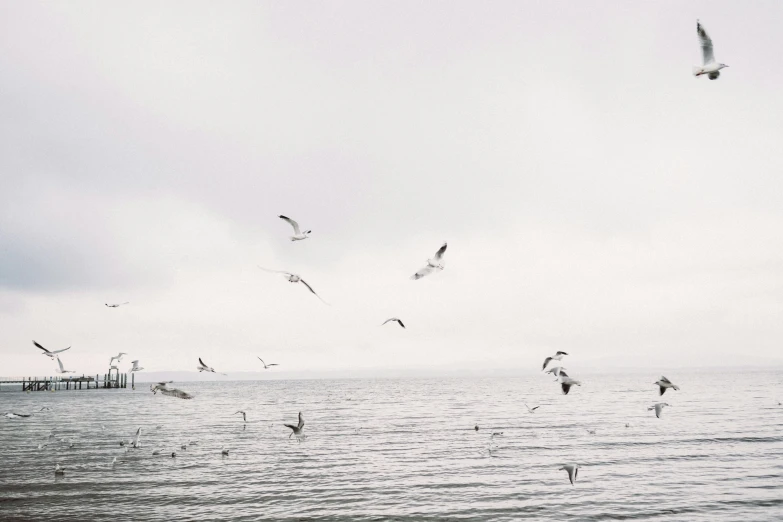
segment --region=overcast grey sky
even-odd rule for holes
[[[255,353],[295,371],[425,366],[498,368],[535,367],[553,350],[568,350],[576,363],[600,360],[637,364],[712,364],[780,357],[783,332],[783,183],[781,69],[782,2],[400,2],[0,2],[0,14],[0,375],[50,375],[55,365],[31,345],[32,338],[53,349],[73,345],[62,360],[80,373],[105,372],[109,357],[123,350],[149,370],[194,370],[199,356],[220,371],[255,370]],[[702,63],[694,25],[699,17],[711,36],[717,59],[730,65],[716,82],[691,76],[691,66]],[[407,279],[447,240],[446,271],[416,282]],[[332,306],[325,306],[302,287],[258,269],[258,265],[300,273]],[[291,244],[281,212],[314,230],[311,239]],[[409,329],[378,325],[391,315],[403,318]],[[128,307],[107,310],[103,303],[124,301]]]

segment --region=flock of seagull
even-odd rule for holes
[[[702,53],[702,66],[693,66],[693,74],[697,77],[705,75],[711,80],[719,79],[721,70],[729,66],[715,60],[712,40],[697,19],[697,34]],[[581,382],[569,376],[564,367],[555,364],[547,370],[547,366],[553,361],[559,362],[569,354],[561,350],[544,360],[542,371],[554,375],[561,388],[563,395],[567,395],[573,386],[581,386]],[[447,249],[447,243],[443,243],[432,258],[427,259],[426,265],[412,275],[410,279],[417,280],[438,272],[444,270],[444,255]],[[177,388],[168,386],[172,381],[154,383],[150,388],[151,392],[182,399],[192,399],[193,395]],[[308,229],[303,231],[298,222],[284,215],[277,216],[294,228],[290,241],[302,241],[308,239],[313,231]],[[287,271],[267,269],[259,266],[264,271],[281,274],[291,283],[301,283],[314,295],[324,303],[328,305],[301,276]],[[72,347],[56,350],[50,350],[33,340],[34,345],[50,358],[58,361],[57,373],[76,373],[65,368],[59,355]],[[305,424],[303,414],[299,411],[297,424],[283,424],[291,430],[289,437],[296,436],[299,441],[305,438],[303,430]],[[662,397],[667,389],[679,390],[678,386],[663,376],[653,384],[659,386],[659,393]],[[565,465],[559,470],[565,470],[572,485],[576,482],[580,466],[574,463]],[[120,446],[136,449],[140,448],[141,426],[129,442],[121,441]],[[659,402],[648,407],[648,411],[655,411],[656,418],[660,418],[664,407],[671,407],[669,403]],[[219,373],[199,358],[197,368],[199,372]],[[122,352],[110,359],[110,368],[117,369],[114,361],[120,362],[126,353]],[[30,414],[5,413],[6,419],[30,418]],[[396,323],[404,329],[405,325],[401,319],[393,317],[386,320],[381,324]],[[134,372],[142,371],[138,360],[134,360],[129,371]],[[55,476],[63,476],[66,471],[57,464],[55,468]],[[118,308],[130,302],[104,304],[109,308]],[[278,364],[267,363],[258,357],[266,370]],[[530,414],[535,413],[540,406],[531,407],[524,404]],[[246,411],[240,410],[234,414],[241,414],[244,422],[247,423]],[[221,454],[225,456],[229,455],[229,450],[221,447]],[[117,460],[115,456],[110,466],[115,466]],[[160,450],[156,449],[152,455],[160,455]],[[493,436],[500,436],[503,432],[496,432]],[[595,430],[586,430],[591,434],[595,434]],[[175,457],[177,452],[173,451],[170,456]],[[475,430],[479,431],[479,426],[475,425]],[[50,439],[55,436],[51,432]]]

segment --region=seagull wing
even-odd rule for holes
[[[557,350],[556,355],[567,355],[569,354],[563,351],[558,351]]]
[[[655,409],[656,417],[659,418],[660,418],[663,406],[661,404],[657,404],[655,405]]]
[[[391,318],[386,320],[382,323],[382,326],[386,324],[391,321],[393,321],[396,319]]]
[[[178,389],[172,388],[164,387],[159,389],[162,394],[179,398],[184,399],[191,399],[194,397],[188,393]]]
[[[712,41],[705,30],[697,19],[697,33],[699,40],[703,56],[703,64],[707,65],[715,62],[713,50],[713,46]]]
[[[405,329],[405,326],[402,321],[398,319],[397,321],[403,329],[404,327]]]
[[[671,381],[667,378],[665,376],[661,376],[661,381],[668,383],[671,383]]]
[[[290,224],[293,228],[296,235],[300,235],[300,230],[299,226],[297,222],[285,216],[279,214],[279,218],[284,220]]]
[[[57,357],[57,361],[60,369],[60,372],[63,373],[65,372],[63,365],[63,364],[59,358],[60,357]]]
[[[301,412],[299,412],[299,416],[298,427],[300,429],[302,429],[305,423],[304,420],[303,416]]]
[[[199,364],[205,368],[209,368],[208,367],[205,363],[204,364],[201,358],[199,358]]]
[[[67,348],[59,350],[52,351],[51,353],[55,354],[60,353],[61,353],[70,349],[70,347],[67,347]]]
[[[431,266],[428,263],[428,265],[424,267],[418,271],[412,276],[411,275],[411,279],[416,280],[420,279],[432,273],[435,269],[435,268]]]
[[[661,396],[665,393],[666,389],[665,387],[661,386],[659,388],[659,395]]]
[[[447,248],[447,243],[444,243],[436,253],[434,257],[434,259],[438,261],[441,260]]]
[[[280,364],[277,363],[271,363],[266,366],[276,366]]]
[[[257,357],[262,363],[266,368],[267,365],[261,358],[257,356]]]
[[[135,447],[137,447],[139,442],[141,430],[141,428],[140,426],[137,430],[137,431],[134,438],[133,445]]]
[[[323,302],[326,304],[329,304],[319,296],[318,295],[309,284],[305,282],[306,281],[300,278],[300,282],[306,286],[312,294],[313,293],[317,297]]]
[[[547,357],[544,362],[542,368],[542,370],[545,369],[548,364],[552,359],[552,357]]]
[[[534,411],[540,407],[541,406],[537,406],[529,409],[532,411]]]
[[[569,393],[571,386],[571,384],[565,383],[561,383],[561,386],[563,394],[566,395]]]
[[[46,353],[52,353],[34,340],[32,341],[34,345],[42,350]]]
[[[290,273],[289,272],[276,270],[269,269],[262,267],[259,265],[257,265],[258,267],[259,268],[265,271],[272,273],[277,273],[284,274],[288,276],[294,275]]]

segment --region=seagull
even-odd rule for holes
[[[152,455],[159,455],[161,451],[160,449],[155,449],[152,453]]]
[[[672,388],[675,390],[679,390],[679,386],[675,385],[668,379],[663,375],[660,380],[654,383],[660,387],[660,395],[662,396],[665,392],[667,388]]]
[[[70,346],[67,348],[59,350],[51,351],[45,348],[34,340],[33,339],[33,344],[37,347],[43,350],[44,354],[53,359],[55,358],[56,354],[63,352],[71,348],[70,347]]]
[[[257,356],[257,358],[261,361],[264,366],[264,369],[269,369],[269,367],[279,365],[276,363],[272,363],[268,364],[264,362],[261,358]]]
[[[716,62],[714,56],[712,41],[704,29],[699,20],[697,20],[697,35],[698,35],[703,57],[703,66],[693,66],[693,72],[694,76],[698,77],[702,75],[707,74],[710,80],[716,80],[720,75],[720,70],[729,66],[728,65]]]
[[[38,411],[41,412],[45,411],[49,411],[52,409],[48,407],[43,407]]]
[[[535,413],[535,410],[539,408],[541,406],[536,406],[532,408],[530,408],[525,402],[524,406],[525,405],[529,413]]]
[[[546,371],[545,373],[552,374],[558,378],[561,374],[568,375],[563,372],[567,369],[566,368],[561,366],[555,366]]]
[[[243,415],[243,419],[245,423],[247,422],[246,419],[246,412],[241,410],[236,412],[235,413],[235,414],[240,413]]]
[[[4,415],[5,417],[9,419],[22,418],[26,418],[31,417],[31,414],[20,414],[9,412]]]
[[[581,382],[571,378],[567,376],[563,377],[561,375],[561,386],[563,394],[566,395],[569,393],[571,386],[576,385],[581,386]]]
[[[140,446],[139,442],[140,440],[141,428],[140,426],[137,430],[137,431],[131,444],[131,445],[134,449],[138,449]]]
[[[75,373],[75,371],[65,370],[62,361],[57,356],[57,361],[60,369],[56,369],[57,373],[62,373],[60,374],[69,373]]]
[[[121,362],[122,357],[125,355],[127,355],[127,353],[123,352],[121,352],[116,356],[111,357],[110,362],[110,366],[115,359],[119,362]]]
[[[576,481],[579,467],[579,465],[575,464],[569,464],[562,467],[558,469],[562,470],[566,470],[568,474],[571,483],[573,486]]]
[[[56,476],[62,476],[65,474],[65,470],[58,465],[60,464],[56,464],[55,470],[54,472]]]
[[[203,362],[201,358],[199,358],[199,365],[197,368],[201,373],[202,371],[214,373],[219,373],[215,371],[214,368],[208,366]],[[224,373],[220,373],[221,375],[227,375]]]
[[[119,307],[123,305],[129,304],[129,302],[123,302],[125,303],[111,304],[105,303],[105,306],[111,308],[115,308]]]
[[[390,318],[383,322],[382,325],[382,326],[390,322],[396,322],[404,329],[406,328],[402,321],[398,318]]]
[[[294,283],[300,282],[306,286],[310,292],[320,299],[323,303],[327,304],[313,289],[310,285],[303,280],[299,275],[284,271],[280,271],[267,269],[259,266],[263,270],[274,273],[280,273],[285,275],[289,282]]]
[[[151,389],[156,394],[158,390],[164,395],[171,396],[183,399],[192,399],[193,395],[176,388],[171,388],[167,387],[165,382],[155,384]]]
[[[593,435],[595,435],[596,434],[596,430],[594,430],[586,429],[587,433]]]
[[[499,436],[503,436],[503,432],[493,432],[491,436],[492,437]]]
[[[447,243],[444,243],[436,253],[433,258],[427,260],[427,265],[415,273],[410,279],[417,280],[430,274],[437,270],[443,270],[444,268],[443,256],[447,248]]]
[[[114,468],[115,465],[117,460],[117,459],[116,455],[111,462],[109,466],[109,467]]]
[[[278,217],[289,223],[293,227],[294,231],[294,236],[290,237],[291,241],[303,240],[308,238],[311,230],[300,232],[299,224],[295,221],[283,215],[279,215]]]
[[[475,431],[479,431],[479,427],[477,423],[474,428]]]
[[[137,364],[140,362],[138,360],[134,360],[133,362],[132,360],[132,367],[130,370],[131,372],[135,372],[140,371],[145,369]]]
[[[229,450],[224,448],[221,448],[222,457],[223,456],[228,456],[229,454]]]
[[[558,351],[554,356],[548,357],[546,358],[542,367],[542,370],[546,369],[546,367],[550,361],[554,360],[561,361],[564,355],[568,355],[567,353],[562,351]]]
[[[305,423],[301,412],[299,412],[298,419],[298,425],[284,424],[285,427],[292,429],[292,433],[289,435],[289,439],[293,435],[299,437],[303,435],[302,430]]]
[[[648,411],[653,410],[655,410],[656,418],[660,418],[664,406],[672,406],[667,403],[656,403],[655,405],[648,407]]]
[[[176,452],[172,452],[171,455],[172,458],[176,457]]]

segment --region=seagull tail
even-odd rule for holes
[[[694,76],[697,77],[703,74],[703,68],[698,66],[693,66],[692,71]]]

